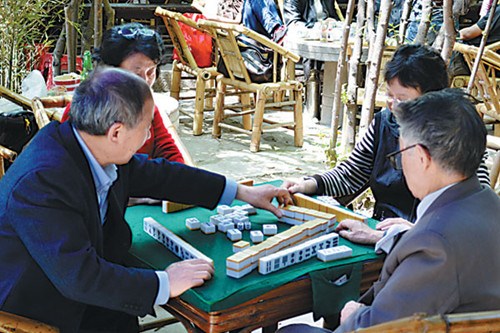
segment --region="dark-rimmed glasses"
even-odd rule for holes
[[[396,170],[402,170],[402,166],[401,153],[405,151],[413,148],[419,145],[423,146],[422,145],[418,143],[411,145],[399,150],[393,152],[386,155],[386,157],[390,162],[392,167]]]
[[[118,30],[118,34],[129,40],[140,39],[144,40],[148,40],[154,38],[155,38],[155,31],[151,29],[140,27],[129,28],[125,27]]]

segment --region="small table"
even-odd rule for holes
[[[295,53],[303,58],[312,59],[324,62],[324,78],[322,96],[321,116],[320,123],[326,125],[330,125],[332,116],[334,95],[335,85],[335,81],[337,73],[337,67],[340,51],[340,41],[330,42],[324,42],[317,40],[306,40],[299,38],[290,38],[286,37],[284,41],[284,47],[290,51]],[[347,66],[344,66],[344,69],[341,74],[341,84],[347,82]],[[363,52],[363,56],[366,57],[366,52]],[[340,117],[342,117],[342,113],[340,113]]]
[[[179,259],[142,230],[142,221],[144,217],[152,217],[214,260],[215,274],[213,278],[202,286],[189,290],[179,297],[170,300],[164,307],[183,323],[189,332],[224,332],[230,330],[238,330],[248,332],[259,327],[274,327],[278,321],[312,311],[312,298],[311,281],[307,273],[328,268],[346,266],[362,263],[360,291],[364,291],[377,279],[382,260],[373,252],[373,247],[353,244],[344,239],[340,239],[340,244],[346,244],[353,248],[353,257],[328,263],[313,259],[267,275],[261,275],[255,271],[240,279],[233,279],[226,275],[225,260],[232,252],[232,243],[221,232],[211,235],[205,235],[198,231],[191,231],[186,228],[184,222],[187,217],[196,217],[204,222],[216,212],[198,207],[165,215],[159,206],[136,206],[127,208],[126,219],[132,229],[133,241],[130,253],[142,263],[155,269],[163,269]],[[259,224],[277,223],[276,217],[268,212],[259,210],[258,214],[251,217],[252,226],[255,230]],[[286,230],[289,226],[278,222],[279,232]],[[248,233],[243,233],[246,241],[249,237]],[[270,182],[277,186],[281,182]],[[236,205],[244,203],[235,201]]]

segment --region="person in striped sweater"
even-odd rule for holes
[[[305,177],[299,181],[285,181],[283,185],[291,193],[301,193],[315,195],[327,195],[336,198],[341,202],[343,197],[352,195],[370,187],[376,201],[372,218],[385,221],[378,224],[378,231],[360,226],[353,221],[347,221],[340,226],[341,235],[351,240],[372,245],[382,238],[384,231],[394,224],[400,224],[411,226],[415,219],[415,212],[419,201],[410,193],[401,170],[394,170],[386,156],[392,152],[399,150],[399,127],[392,113],[393,106],[400,102],[414,99],[428,92],[440,90],[448,87],[449,82],[446,65],[438,52],[426,46],[418,45],[402,45],[395,53],[392,59],[387,63],[384,76],[387,87],[387,108],[376,114],[365,135],[357,144],[349,158],[326,173]],[[489,186],[489,173],[485,164],[486,152],[477,171],[482,186]]]

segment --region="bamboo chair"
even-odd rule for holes
[[[476,106],[477,110],[482,114],[493,118],[496,122],[500,122],[500,78],[496,77],[498,71],[500,71],[500,55],[494,52],[495,49],[500,49],[500,41],[485,48],[484,52],[480,60],[478,70],[474,82],[474,86],[477,92],[474,96],[482,102]],[[471,71],[478,53],[478,47],[458,43],[455,44],[453,49],[463,54],[465,60]],[[495,125],[495,135],[500,135],[500,129],[498,125]]]
[[[384,323],[367,328],[357,329],[355,333],[373,333],[377,332],[392,333],[408,332],[409,333],[436,333],[440,332],[445,333],[475,333],[500,332],[500,311],[490,311],[470,313],[441,315],[429,316],[422,314],[416,314],[412,316]]]
[[[221,127],[246,134],[251,135],[250,151],[255,152],[259,151],[262,131],[284,127],[294,130],[294,145],[300,148],[303,144],[302,98],[302,84],[294,79],[295,69],[295,64],[300,60],[299,56],[292,53],[263,36],[241,25],[205,20],[200,20],[198,23],[201,27],[210,31],[214,38],[228,73],[228,78],[221,75],[217,77],[217,90],[214,121],[212,134],[216,138],[221,137]],[[261,83],[252,82],[242,57],[236,37],[240,33],[274,51],[273,62],[273,82]],[[279,122],[265,118],[264,113],[268,110],[293,112],[293,121],[285,122]],[[233,107],[225,105],[226,89],[233,88],[242,92],[241,99],[242,103]],[[223,121],[233,117],[242,117],[242,126],[237,126]],[[283,64],[283,73],[279,73],[279,65],[280,57]],[[249,99],[248,94],[254,95],[254,102]],[[253,113],[253,121],[249,118]],[[226,112],[230,107],[232,112]],[[263,125],[264,121],[268,125]]]
[[[2,311],[0,311],[0,332],[33,333],[55,333],[59,332],[59,329],[41,322],[23,317]]]
[[[180,100],[180,96],[182,73],[184,72],[190,75],[196,82],[195,95],[194,97],[195,101],[193,121],[193,135],[199,135],[203,134],[203,126],[204,112],[213,109],[213,98],[215,95],[215,79],[218,74],[216,67],[199,68],[180,28],[179,22],[185,24],[194,29],[201,30],[196,22],[184,16],[180,13],[170,11],[157,7],[154,14],[162,18],[170,36],[173,45],[179,56],[180,60],[174,60],[172,67],[172,78],[170,92],[171,97]]]

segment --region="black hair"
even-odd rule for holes
[[[403,45],[397,49],[392,58],[386,65],[385,69],[384,80],[388,83],[395,79],[399,81],[402,86],[418,89],[423,94],[432,91],[440,90],[449,87],[449,81],[446,64],[438,52],[431,48],[420,44],[414,44],[410,45]]]
[[[161,37],[157,32],[138,23],[128,23],[118,26],[116,26],[106,31],[103,35],[101,46],[94,50],[93,58],[99,62],[110,66],[119,67],[122,62],[129,56],[137,53],[141,53],[147,56],[158,65],[162,65],[167,62],[166,55],[166,49]]]
[[[480,164],[486,148],[486,138],[487,132],[484,124],[470,98],[462,90],[450,88],[427,93],[416,99],[406,102],[398,103],[394,111],[397,121],[400,126],[401,136],[411,144],[417,143],[425,147],[434,161],[444,169],[469,177],[475,174]]]

